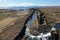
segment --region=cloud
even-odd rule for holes
[[[4,2],[8,0],[3,0]]]
[[[18,7],[16,6],[22,6],[26,7],[27,6],[53,6],[48,4],[43,4],[31,3],[8,3],[6,4],[0,4],[0,7],[16,7],[14,6]],[[6,1],[7,0],[5,0],[5,1]]]
[[[1,0],[0,0],[1,3],[3,1]]]
[[[51,6],[47,4],[42,4],[30,3],[22,3],[18,5],[23,6]]]
[[[0,0],[0,2],[6,2],[8,0]]]
[[[35,3],[7,3],[5,4],[0,4],[0,7],[9,7],[20,6],[25,6],[23,7],[28,6],[37,6],[37,4]]]
[[[0,4],[0,7],[9,7],[20,6],[25,6],[23,7],[30,6],[37,6],[37,4],[33,3],[8,3],[6,4]]]
[[[36,6],[36,3],[20,3],[22,4],[18,4],[21,6]]]

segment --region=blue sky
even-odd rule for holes
[[[0,0],[0,7],[8,7],[21,6],[60,6],[60,0]]]

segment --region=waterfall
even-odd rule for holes
[[[40,33],[42,35],[35,36],[30,34],[29,29],[30,28],[26,28],[26,32],[25,33],[27,37],[30,37],[26,40],[30,39],[28,40],[32,39],[30,40],[36,40],[34,39],[38,40],[42,39],[43,40],[47,40],[50,35],[51,37],[51,33],[50,32],[46,34]]]

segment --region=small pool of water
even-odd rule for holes
[[[57,23],[55,26],[55,27],[58,31],[60,28],[60,23]]]

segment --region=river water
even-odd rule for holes
[[[40,33],[38,31],[34,30],[32,31],[35,31],[36,35],[32,35],[32,33],[30,33],[30,27],[34,28],[32,27],[34,27],[33,22],[37,17],[37,12],[34,12],[34,14],[29,20],[26,25],[26,30],[25,35],[27,38],[27,40],[49,40],[47,39],[51,36],[51,32],[47,32],[45,35],[43,32]],[[52,28],[52,30],[55,30],[55,28]],[[37,35],[38,32],[39,34]],[[38,30],[38,29],[37,28],[37,30]]]

